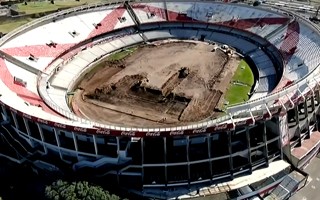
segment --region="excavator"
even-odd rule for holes
[[[320,17],[318,17],[319,12],[320,8],[320,6],[317,7],[319,8],[317,8],[315,16],[309,18],[309,20],[317,24],[319,24],[320,22]]]

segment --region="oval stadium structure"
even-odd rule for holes
[[[0,127],[2,156],[19,163],[28,161],[35,169],[60,173],[72,173],[76,176],[95,177],[114,183],[127,190],[143,196],[163,199],[172,198],[187,198],[211,195],[242,199],[257,195],[263,197],[275,195],[286,197],[298,188],[305,178],[294,179],[293,172],[307,176],[300,170],[319,152],[319,100],[320,29],[298,14],[272,6],[259,6],[211,1],[117,1],[107,3],[83,6],[58,12],[33,21],[9,33],[0,39]],[[230,62],[238,63],[239,59],[246,60],[254,76],[254,83],[248,95],[249,100],[229,105],[223,98],[228,85],[240,85],[245,83],[229,79],[233,73]],[[126,65],[113,61],[114,67],[100,77],[114,82],[103,87],[99,83],[96,88],[88,81],[95,91],[91,94],[78,93],[82,89],[81,80],[88,79],[95,66],[116,53],[130,51],[137,48],[126,61]],[[205,62],[212,67],[201,66]],[[281,184],[288,184],[285,189]]]

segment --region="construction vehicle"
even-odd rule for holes
[[[320,24],[320,17],[318,16],[320,8],[320,7],[319,5],[316,11],[315,16],[309,18],[309,20],[313,22],[318,24],[319,22]]]

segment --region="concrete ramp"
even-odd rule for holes
[[[32,73],[37,75],[41,72],[40,70],[33,67],[21,61],[6,53],[0,50],[0,58],[2,58],[22,68]]]

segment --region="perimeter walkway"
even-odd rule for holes
[[[320,179],[320,168],[319,170],[320,164],[320,158],[318,153],[318,156],[314,158],[313,159],[310,163],[305,169],[304,171],[309,174],[307,185],[304,187],[299,191],[292,197],[291,196],[290,200],[315,200],[319,199]]]

